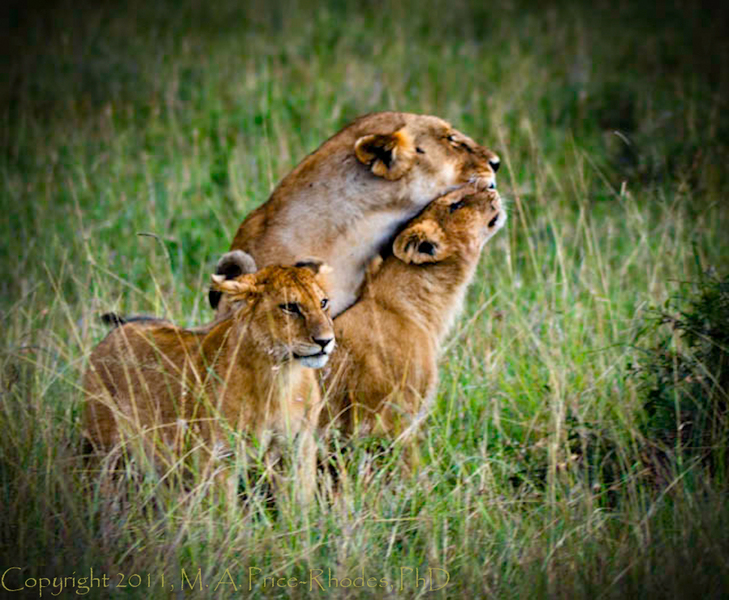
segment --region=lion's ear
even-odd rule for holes
[[[434,220],[425,220],[407,228],[398,235],[393,244],[393,252],[395,256],[405,263],[421,264],[440,262],[450,255],[450,250],[445,238],[444,232]]]
[[[412,137],[402,128],[390,134],[364,135],[355,142],[355,153],[358,160],[362,163],[370,166],[374,175],[390,180],[396,180],[402,177],[412,166],[415,159],[416,152]]]
[[[252,256],[242,250],[236,249],[222,255],[216,266],[216,275],[221,275],[225,279],[233,279],[242,274],[253,273],[257,271],[257,266]],[[221,292],[213,289],[211,289],[208,296],[210,304],[213,309],[217,309],[221,296]]]
[[[236,301],[248,299],[252,295],[259,291],[259,286],[257,283],[255,274],[241,275],[234,279],[226,279],[225,275],[219,274],[213,274],[211,277],[211,289],[220,293],[227,295],[231,301]]]
[[[255,261],[251,255],[239,249],[235,249],[222,255],[217,264],[216,269],[216,274],[220,274],[224,275],[226,279],[232,279],[242,274],[253,273],[258,270]]]

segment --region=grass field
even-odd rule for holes
[[[655,326],[655,311],[710,273],[729,275],[729,105],[729,39],[725,34],[726,10],[684,2],[635,4],[626,0],[549,3],[443,1],[190,2],[10,4],[0,37],[6,76],[0,86],[0,564],[7,575],[1,597],[83,594],[105,599],[104,581],[80,581],[92,569],[125,597],[729,598],[729,477],[724,442],[698,457],[682,448],[681,436],[652,435],[645,370],[653,348],[680,349],[685,342],[669,325]],[[190,326],[210,320],[205,291],[210,272],[247,212],[266,199],[276,182],[331,134],[362,113],[388,109],[436,114],[502,156],[499,189],[508,202],[509,222],[485,250],[466,308],[443,358],[439,393],[421,440],[422,465],[410,480],[397,469],[398,449],[378,461],[361,448],[349,459],[346,482],[336,499],[327,488],[307,511],[295,503],[295,480],[269,506],[255,480],[246,483],[251,505],[238,512],[212,498],[203,477],[185,494],[165,486],[141,464],[131,468],[124,488],[110,498],[80,463],[80,381],[90,349],[105,335],[101,312],[154,313]],[[63,587],[39,589],[43,578],[68,577]],[[306,583],[286,587],[292,576]]]

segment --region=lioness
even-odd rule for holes
[[[326,364],[335,343],[327,296],[320,285],[325,269],[316,261],[303,266],[287,267],[274,266],[229,280],[214,274],[212,287],[225,295],[232,314],[205,329],[185,330],[166,321],[150,319],[128,322],[111,331],[92,353],[83,384],[88,399],[84,416],[84,433],[98,451],[108,451],[117,444],[138,435],[148,440],[154,454],[174,460],[191,440],[207,449],[212,458],[227,439],[220,418],[231,428],[264,438],[271,433],[290,434],[302,431],[302,487],[308,494],[313,489],[315,473],[315,446],[311,436],[321,408],[321,398],[314,370]]]
[[[437,361],[443,341],[462,306],[466,290],[474,274],[483,246],[504,224],[506,217],[498,193],[468,187],[454,191],[435,200],[397,236],[393,244],[392,253],[366,281],[361,299],[335,320],[335,331],[339,347],[326,370],[324,381],[327,401],[321,415],[321,426],[331,424],[348,434],[355,432],[392,437],[406,428],[435,393],[438,379]]]
[[[481,189],[495,187],[495,175],[500,163],[498,156],[455,129],[442,119],[432,116],[395,112],[380,112],[361,117],[333,136],[307,157],[279,183],[267,201],[249,214],[240,226],[231,245],[231,250],[242,250],[251,258],[246,271],[271,264],[291,264],[305,256],[319,256],[333,267],[329,289],[332,313],[335,317],[355,301],[368,263],[404,223],[417,214],[431,199],[469,183]],[[217,272],[232,277],[239,274],[238,261],[230,261],[224,255]],[[219,296],[212,291],[210,299],[212,307],[217,306]]]

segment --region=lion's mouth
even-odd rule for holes
[[[324,367],[327,363],[331,354],[323,350],[314,354],[304,355],[293,353],[293,357],[305,367],[316,369]]]
[[[505,210],[499,210],[488,222],[486,227],[485,234],[488,238],[492,235],[503,226],[506,221],[507,216]]]
[[[325,356],[329,357],[329,353],[328,353],[324,351],[321,351],[316,353],[303,355],[295,352],[293,353],[293,357],[298,360],[308,358],[312,358]]]

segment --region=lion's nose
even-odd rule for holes
[[[488,162],[495,174],[497,172],[500,166],[500,159],[497,157],[495,157],[488,160]]]
[[[332,343],[334,338],[333,337],[329,337],[323,338],[312,337],[312,340],[321,347],[322,351],[324,351],[328,347],[330,343]]]

